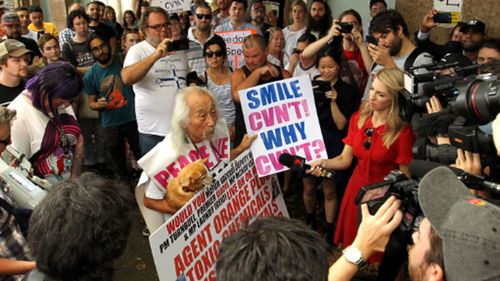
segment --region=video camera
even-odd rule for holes
[[[401,201],[400,209],[403,213],[402,221],[398,228],[393,232],[385,249],[384,254],[377,278],[377,280],[395,280],[400,268],[407,257],[407,249],[408,245],[412,244],[411,236],[415,230],[417,230],[423,217],[423,213],[420,206],[418,196],[419,179],[425,175],[429,171],[443,164],[419,160],[414,160],[409,165],[410,173],[418,178],[418,180],[412,179],[408,179],[400,170],[392,170],[381,182],[362,187],[355,199],[355,203],[359,205],[366,203],[371,214],[375,214],[380,207],[389,197],[393,195]],[[459,169],[451,168],[459,180],[463,182],[468,188],[479,190],[488,190],[500,194],[500,185],[492,182],[487,181],[482,177],[478,177],[465,172]]]
[[[9,145],[6,148],[2,154],[0,160],[0,177],[10,189],[14,201],[19,208],[32,209],[43,199],[52,186],[48,181],[32,175],[30,162],[22,155]]]
[[[460,66],[457,60],[450,62],[425,65],[413,67],[405,74],[405,89],[400,96],[400,117],[407,122],[411,121],[414,114],[426,112],[426,104],[432,96],[437,96],[443,108],[440,112],[429,114],[414,120],[413,127],[417,135],[424,138],[418,138],[413,148],[413,154],[416,159],[435,161],[445,164],[455,163],[457,148],[480,154],[483,164],[492,166],[493,156],[495,151],[491,134],[486,133],[477,126],[486,124],[494,119],[500,110],[500,84],[495,75],[489,74],[475,75],[478,65]],[[426,138],[440,135],[445,135],[450,138],[451,145],[434,145]],[[455,76],[447,76],[440,74],[439,70],[453,68]],[[426,68],[430,73],[414,75],[416,69]]]

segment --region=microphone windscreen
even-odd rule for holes
[[[421,178],[430,171],[438,167],[445,166],[449,168],[458,176],[460,176],[463,172],[463,170],[440,163],[422,160],[412,160],[409,165],[409,170],[411,175],[416,177]]]
[[[284,153],[279,156],[279,162],[283,165],[289,167],[293,165],[294,157],[291,155],[287,153]]]

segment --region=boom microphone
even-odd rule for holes
[[[500,185],[496,183],[484,180],[484,177],[476,176],[466,172],[458,168],[448,166],[440,163],[421,160],[412,160],[409,165],[409,170],[412,175],[421,178],[430,171],[437,167],[444,166],[448,167],[452,171],[457,175],[458,179],[462,181],[466,186],[472,189],[481,190],[490,190],[495,192],[500,193]]]
[[[296,155],[292,155],[287,153],[284,153],[279,156],[279,162],[283,165],[289,167],[291,170],[299,172],[305,172],[305,170],[307,170],[311,168],[311,166],[306,163],[306,159],[302,157]],[[321,171],[321,173],[320,177],[324,177],[326,178],[333,179],[336,172],[329,170],[320,167]]]

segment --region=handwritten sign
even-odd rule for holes
[[[442,13],[449,12],[451,15],[451,19],[452,23],[443,23],[439,24],[439,26],[444,27],[448,27],[450,28],[455,26],[457,22],[461,21],[462,19],[463,0],[445,0],[447,1],[439,0],[434,0],[433,2],[433,6],[438,12]]]
[[[229,65],[234,71],[244,65],[243,47],[243,43],[246,37],[252,34],[256,34],[256,30],[252,29],[250,30],[229,31],[223,32],[219,32],[215,33],[223,38],[226,44],[227,54]]]
[[[279,163],[279,156],[284,152],[294,155],[300,155],[308,161],[328,157],[326,152],[316,111],[312,87],[308,76],[301,76],[262,85],[239,91],[242,109],[248,134],[253,135],[257,133],[258,137],[251,147],[259,176],[265,176],[288,169]]]
[[[180,280],[196,281],[201,280],[215,280],[215,273],[214,268],[219,246],[222,240],[229,235],[237,231],[246,221],[263,216],[270,216],[289,217],[279,186],[276,176],[258,178],[251,151],[247,151],[233,161],[220,173],[214,179],[214,183],[199,193],[161,227],[150,236],[149,241],[158,274],[161,281]]]
[[[191,1],[192,0],[152,0],[150,4],[151,6],[155,6],[160,7],[166,10],[169,14],[174,13],[176,13],[184,11],[190,11]]]

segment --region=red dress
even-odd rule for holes
[[[406,126],[400,133],[389,149],[383,144],[383,134],[385,130],[385,124],[374,129],[372,124],[371,117],[367,118],[362,128],[358,128],[359,112],[355,112],[350,120],[348,134],[343,140],[345,144],[352,147],[353,155],[357,158],[358,162],[350,179],[342,201],[334,240],[335,244],[342,243],[344,248],[351,245],[357,233],[358,223],[358,206],[353,202],[361,187],[379,182],[392,170],[399,168],[399,164],[408,164],[412,159],[412,147],[415,137],[410,126]],[[373,128],[373,132],[370,141],[370,149],[365,149],[364,144],[368,138],[365,132],[367,128]]]

